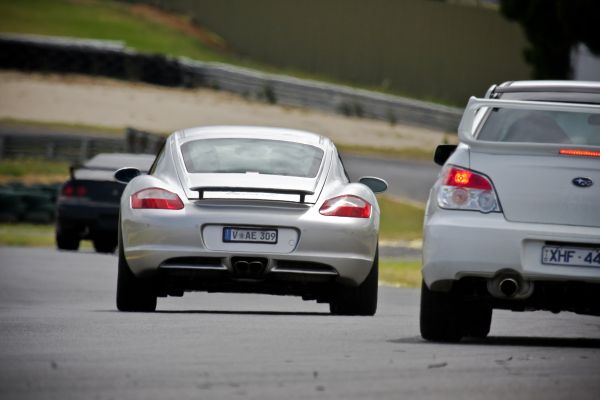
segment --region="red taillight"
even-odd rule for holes
[[[62,190],[62,195],[68,197],[70,197],[74,195],[75,191],[74,187],[72,185],[68,184],[64,186]]]
[[[491,182],[486,176],[470,170],[453,166],[446,166],[442,172],[441,179],[441,184],[438,189],[438,194],[437,196],[438,204],[441,208],[459,210],[470,210],[479,211],[485,213],[501,211],[495,191]]]
[[[589,157],[600,157],[600,152],[598,151],[581,150],[573,149],[561,149],[560,151],[559,149],[559,154],[564,155],[574,156]]]
[[[63,188],[61,194],[66,197],[71,197],[75,196],[79,197],[83,197],[87,195],[87,189],[85,186],[81,185],[75,185],[71,183],[67,183]]]
[[[359,218],[369,218],[371,214],[371,204],[365,200],[357,196],[351,195],[342,195],[328,200],[324,202],[319,211],[321,215],[330,216],[348,217]]]
[[[184,205],[178,195],[164,189],[158,188],[147,188],[149,189],[144,189],[135,193],[131,197],[131,207],[134,209],[161,209],[178,210],[183,209]]]
[[[444,185],[455,186],[473,189],[490,190],[492,189],[492,186],[487,178],[481,175],[475,173],[471,171],[459,168],[454,167],[450,167],[447,173],[444,181]]]

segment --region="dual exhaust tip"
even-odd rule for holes
[[[265,271],[267,264],[268,259],[257,258],[233,257],[231,260],[231,263],[234,274],[239,277],[248,278],[257,278],[261,276]]]

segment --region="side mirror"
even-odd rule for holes
[[[141,171],[139,169],[130,167],[126,167],[124,168],[118,169],[114,174],[115,179],[119,182],[121,183],[125,183],[125,184],[129,182],[136,177],[140,175],[141,175]]]
[[[435,151],[434,158],[434,162],[439,165],[443,166],[450,156],[453,154],[457,147],[457,145],[445,144],[441,144],[443,145],[438,145]]]
[[[388,187],[388,185],[386,181],[382,179],[375,177],[360,177],[359,182],[365,185],[371,189],[374,193],[381,193],[386,191]]]

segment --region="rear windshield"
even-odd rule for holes
[[[181,148],[185,165],[188,172],[193,173],[254,173],[312,178],[317,175],[324,151],[314,146],[284,141],[256,139],[203,139],[184,143]]]
[[[495,108],[490,111],[487,119],[481,128],[477,138],[485,141],[508,142],[550,143],[559,144],[594,145],[600,145],[600,114],[596,114],[573,112],[525,110]]]

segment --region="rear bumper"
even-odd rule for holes
[[[512,222],[507,221],[502,214],[483,214],[476,212],[454,211],[438,209],[426,219],[424,230],[423,263],[423,277],[428,287],[435,287],[438,282],[458,280],[467,277],[491,278],[504,271],[514,271],[524,279],[534,281],[567,281],[600,283],[600,267],[594,266],[585,267],[546,265],[542,263],[542,248],[548,242],[556,242],[567,245],[583,244],[600,247],[600,228]]]
[[[116,232],[118,229],[118,224],[119,208],[118,204],[110,204],[95,202],[81,204],[71,204],[59,203],[57,206],[57,215],[58,229],[77,231],[82,231],[86,230],[93,231],[105,231]]]
[[[126,210],[122,216],[123,249],[130,268],[138,276],[156,274],[165,269],[172,269],[178,258],[213,258],[216,274],[224,279],[236,279],[232,261],[233,257],[264,258],[266,262],[264,273],[257,280],[271,280],[304,281],[325,280],[349,286],[355,286],[363,282],[371,269],[377,248],[378,218],[362,219],[338,217],[325,217],[310,209],[301,212],[277,209],[266,210],[226,210],[219,213],[206,213],[191,206],[179,211],[151,210]],[[203,236],[208,227],[223,226],[241,226],[249,227],[272,228],[296,232],[295,242],[291,246],[289,236],[285,246],[278,246],[250,244],[223,244],[215,251],[215,237],[208,240]],[[183,269],[201,272],[209,269],[200,262],[195,265],[188,265]]]

